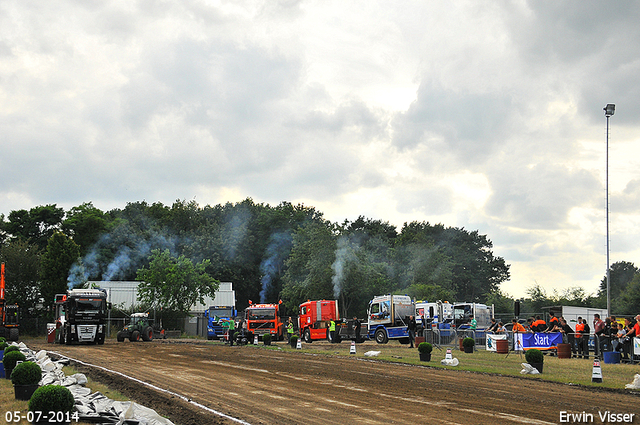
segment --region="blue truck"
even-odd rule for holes
[[[205,312],[205,317],[207,317],[207,340],[222,339],[226,330],[223,326],[223,322],[233,319],[237,316],[237,309],[233,306],[210,306]]]
[[[368,313],[368,335],[370,339],[375,339],[378,344],[386,344],[389,339],[396,339],[403,343],[409,343],[409,336],[407,328],[409,317],[415,315],[415,304],[409,296],[405,295],[389,295],[376,296],[369,304]]]

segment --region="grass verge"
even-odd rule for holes
[[[17,412],[21,415],[26,415],[28,411],[28,401],[16,400],[13,385],[10,379],[0,378],[0,415],[0,423],[9,423],[7,420],[8,416],[8,412]],[[111,399],[121,401],[127,401],[128,399],[118,392],[111,389],[100,383],[87,378],[88,381],[86,386],[94,392],[98,391]],[[78,372],[73,367],[68,366],[62,369],[68,377]],[[18,424],[30,424],[26,419],[19,422],[10,422]],[[72,422],[72,424],[85,425],[91,424],[84,422]]]

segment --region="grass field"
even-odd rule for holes
[[[461,370],[484,373],[523,377],[527,379],[537,379],[569,384],[624,390],[626,384],[633,382],[635,374],[640,372],[638,365],[624,364],[605,364],[601,361],[601,367],[603,378],[603,383],[592,383],[593,359],[559,359],[558,357],[545,355],[543,373],[538,375],[521,375],[522,363],[526,363],[524,354],[512,352],[508,355],[482,350],[467,354],[459,350],[453,350],[452,355],[460,361],[457,367],[443,366],[440,361],[445,358],[446,348],[441,351],[434,347],[431,362],[420,362],[417,349],[411,349],[404,345],[393,342],[379,345],[374,343],[358,344],[355,355],[350,354],[350,342],[338,344],[303,344],[303,349],[298,351],[365,358],[364,353],[368,351],[380,351],[379,355],[372,358],[390,362],[411,364],[444,369]],[[293,350],[285,344],[278,344],[278,349]]]

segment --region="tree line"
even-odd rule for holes
[[[475,231],[424,222],[405,223],[399,230],[387,222],[360,217],[356,220],[337,223],[326,220],[321,212],[312,207],[283,202],[276,206],[258,203],[249,198],[241,202],[201,207],[194,201],[176,201],[171,207],[161,203],[133,202],[105,213],[88,201],[67,211],[53,204],[15,211],[0,216],[0,259],[7,264],[7,300],[37,315],[40,304],[45,310],[53,304],[53,297],[70,286],[79,287],[87,281],[114,280],[145,280],[144,294],[178,310],[188,310],[194,298],[211,292],[219,281],[233,281],[239,311],[252,302],[283,302],[288,314],[296,314],[299,303],[311,299],[339,299],[343,314],[364,316],[369,300],[376,295],[388,293],[405,293],[417,299],[496,303],[500,309],[513,311],[513,299],[500,292],[500,284],[509,279],[509,266],[503,258],[493,255],[491,239]],[[158,264],[180,270],[188,263],[194,265],[188,277],[158,270]]]

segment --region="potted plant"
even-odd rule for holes
[[[14,386],[15,398],[21,400],[29,400],[37,388],[42,377],[42,372],[40,366],[36,363],[31,361],[27,361],[16,365],[11,375],[11,379]]]
[[[24,362],[26,359],[25,355],[19,351],[11,351],[6,353],[3,359],[3,361],[5,372],[5,378],[10,379],[13,370],[18,362]]]
[[[462,343],[464,350],[465,353],[473,353],[474,349],[475,341],[474,339],[470,337],[465,337],[467,338],[464,338]]]
[[[265,346],[266,345],[271,345],[271,334],[269,333],[263,335],[262,340]]]
[[[292,348],[296,348],[297,346],[298,337],[297,335],[293,335],[290,340],[290,344]]]
[[[69,389],[63,386],[57,385],[46,385],[37,389],[32,396],[29,402],[28,409],[32,412],[42,412],[42,415],[36,414],[36,417],[40,416],[40,423],[44,423],[47,421],[49,412],[56,412],[56,419],[58,416],[57,412],[62,412],[62,417],[66,419],[65,416],[70,418],[74,417],[74,419],[78,417],[77,412],[71,414],[75,407],[75,401],[73,396]]]
[[[536,349],[528,349],[525,353],[525,358],[528,364],[537,369],[541,374],[543,371],[544,354],[540,350]]]
[[[421,361],[430,361],[431,359],[431,353],[433,348],[432,344],[431,344],[427,342],[421,342],[418,346],[419,355]]]

